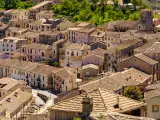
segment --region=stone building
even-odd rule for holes
[[[55,16],[53,12],[54,11],[42,11],[36,14],[36,20],[45,19],[53,19]]]
[[[11,78],[6,78],[8,77],[0,79],[0,83],[1,87],[0,92],[0,105],[1,103],[0,110],[0,116],[3,116],[9,119],[15,119],[21,115],[22,113],[23,115],[24,110],[26,110],[29,105],[30,107],[30,105],[33,100],[32,92],[31,88],[27,87],[25,82],[16,80]]]
[[[51,45],[47,45],[35,43],[30,43],[32,44],[27,44],[20,47],[20,51],[23,55],[23,60],[25,61],[38,62],[46,60],[52,60],[52,47]]]
[[[140,20],[137,25],[138,28],[137,29],[141,31],[153,31],[153,26],[154,28],[153,23],[153,14],[152,10],[148,9],[142,9],[140,15]]]
[[[6,37],[8,38],[4,38],[0,40],[0,52],[12,51],[10,52],[15,51],[18,49],[23,45],[28,43],[27,39],[20,38],[16,37]]]
[[[39,35],[39,43],[44,44],[51,45],[55,42],[61,39],[62,39],[62,35],[61,32],[57,31],[50,31],[48,32],[44,31],[46,32],[41,32]]]
[[[130,68],[133,67],[137,69],[153,76],[152,78],[152,82],[156,82],[154,81],[159,80],[159,65],[158,61],[156,61],[148,57],[141,53],[142,54],[137,54],[124,60],[117,64],[117,71],[122,71],[126,68]]]
[[[38,4],[34,6],[29,9],[29,17],[30,19],[34,19],[35,21],[37,13],[41,12],[42,11],[50,10],[50,9],[52,5],[51,1],[44,1],[42,2],[41,2]]]

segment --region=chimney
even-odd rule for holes
[[[116,104],[114,106],[115,109],[118,109],[119,107],[119,96],[117,96],[116,99]]]
[[[85,117],[89,116],[93,109],[93,100],[87,93],[83,99],[82,104],[82,116]]]
[[[117,96],[117,104],[119,107],[119,96]]]
[[[18,97],[18,92],[15,92],[14,96],[17,97]]]
[[[121,91],[122,96],[124,93],[125,86],[122,86]]]
[[[9,102],[12,102],[12,99],[11,98],[7,98],[8,103]]]

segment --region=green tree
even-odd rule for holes
[[[55,67],[59,67],[60,66],[59,62],[54,62],[53,65]]]
[[[0,9],[4,9],[5,7],[5,0],[0,0]]]
[[[131,87],[126,87],[124,90],[124,96],[134,99],[140,101],[144,98],[143,97],[142,93],[138,87],[134,86],[129,86]]]
[[[123,0],[123,3],[126,4],[130,3],[132,1],[130,0]]]
[[[5,9],[8,9],[6,10],[11,9],[17,9],[21,1],[22,0],[5,0]]]

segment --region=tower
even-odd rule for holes
[[[142,11],[141,9],[140,18],[140,22],[138,24],[138,30],[142,30],[147,31],[153,30],[153,14],[152,10],[148,9],[143,9]]]

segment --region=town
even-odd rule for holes
[[[20,5],[28,8],[22,9],[15,8],[14,0],[10,3],[5,0],[4,8],[0,12],[0,120],[160,120],[160,33],[160,11],[155,9],[156,5],[151,7],[141,3],[138,4],[131,1],[131,3],[126,3],[122,0],[106,0],[98,2],[98,0],[63,0],[36,0],[22,1]],[[82,13],[78,7],[78,3],[82,3]],[[34,5],[21,5],[30,1]],[[0,7],[4,3],[0,1]],[[76,5],[70,8],[67,6],[73,6],[72,4]],[[121,12],[126,8],[126,12]],[[103,9],[98,10],[101,6]],[[66,8],[66,12],[62,11]],[[101,15],[97,14],[101,11]],[[123,17],[126,19],[119,19]],[[79,16],[75,13],[79,13]]]

